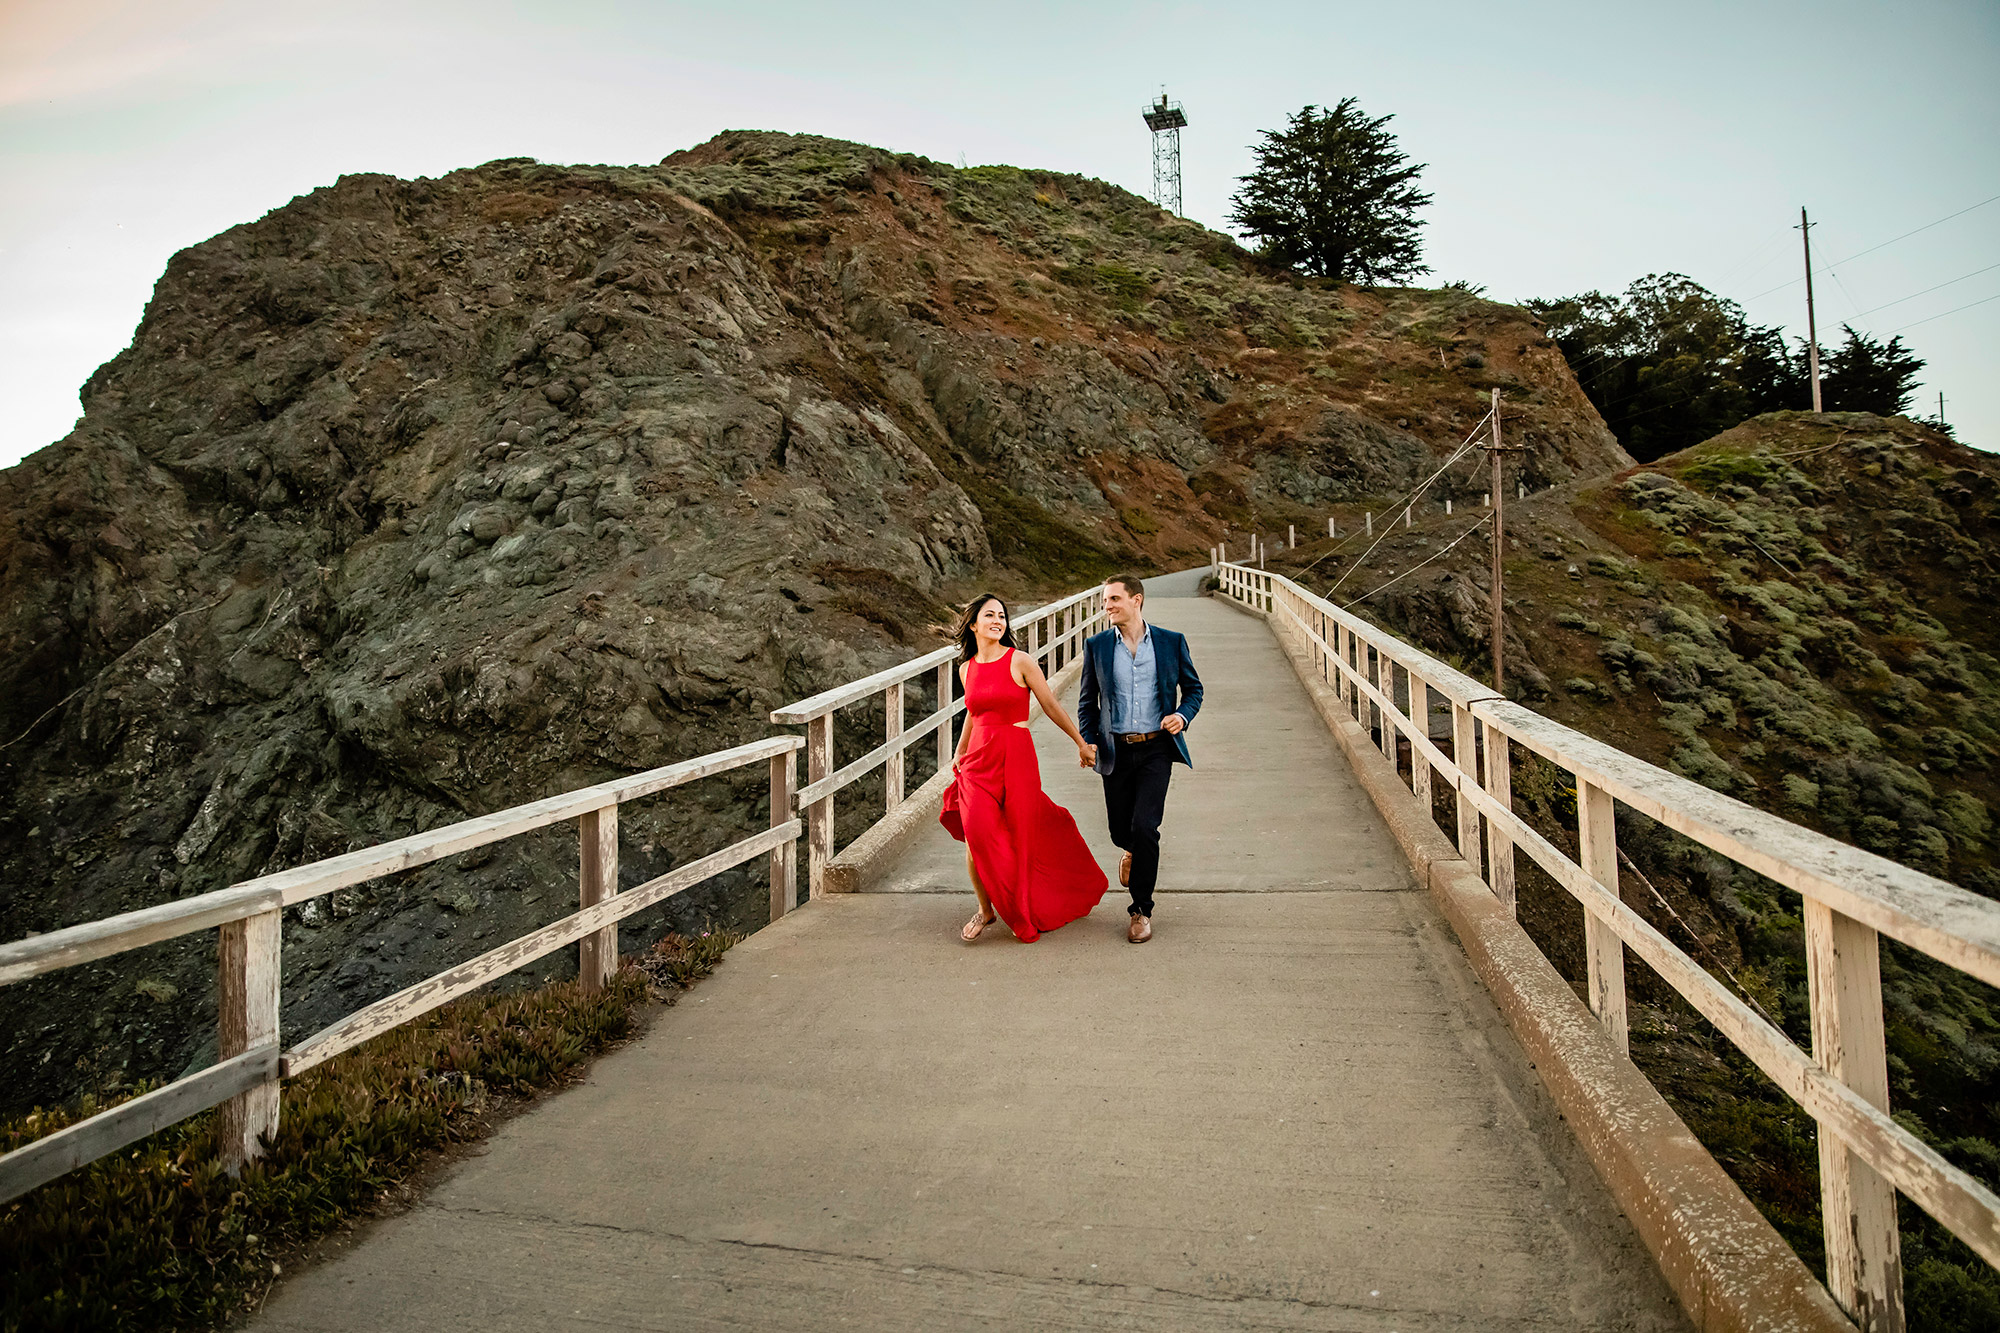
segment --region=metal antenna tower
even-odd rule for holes
[[[1153,197],[1156,204],[1178,216],[1182,213],[1182,186],[1180,130],[1189,123],[1180,103],[1169,101],[1163,90],[1156,103],[1143,109],[1142,115],[1153,136]]]

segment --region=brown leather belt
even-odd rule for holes
[[[1120,742],[1127,744],[1138,744],[1157,738],[1165,733],[1160,730],[1147,733],[1135,733],[1119,734],[1117,738]]]

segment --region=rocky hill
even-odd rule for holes
[[[0,476],[0,938],[178,897],[762,734],[770,707],[915,651],[976,585],[1025,596],[1065,589],[1126,564],[1157,569],[1198,558],[1211,544],[1401,490],[1458,442],[1504,385],[1530,477],[1543,486],[1601,474],[1628,463],[1530,316],[1463,291],[1354,290],[1269,271],[1229,240],[1098,181],[1001,167],[966,170],[827,139],[737,132],[649,167],[557,167],[510,159],[429,181],[352,176],[175,256],[128,348],[89,379],[76,431]],[[286,1028],[293,1035],[562,913],[574,890],[573,832],[557,831],[307,905],[286,927]],[[212,1042],[212,951],[200,936],[0,992],[9,1106],[180,1072]],[[625,813],[624,876],[647,877],[763,821],[758,783],[707,784]],[[750,921],[763,890],[737,874],[681,912]]]

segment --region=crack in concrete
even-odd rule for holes
[[[1365,1304],[1245,1292],[1217,1294],[1163,1286],[1054,1275],[1037,1275],[1002,1269],[972,1269],[932,1262],[901,1264],[866,1254],[720,1236],[700,1237],[671,1231],[628,1227],[613,1223],[518,1212],[506,1209],[430,1204],[428,1210],[455,1215],[502,1218],[564,1229],[608,1232],[696,1246],[716,1246],[857,1263],[896,1277],[929,1274],[966,1279],[1002,1279],[1054,1287],[1075,1287],[1142,1300],[1156,1294],[1219,1306],[1268,1305],[1318,1311],[1367,1313],[1388,1318],[1399,1315],[1429,1319],[1468,1318],[1445,1312],[1388,1304]],[[1569,1328],[1568,1322],[1554,1319],[1523,1319],[1517,1316],[1503,1323],[1481,1322],[1480,1328]]]

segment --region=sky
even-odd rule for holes
[[[1,467],[66,435],[79,414],[79,385],[126,344],[171,254],[355,171],[429,176],[507,156],[561,163],[649,163],[729,128],[814,132],[966,164],[1003,163],[1087,174],[1148,194],[1152,159],[1140,108],[1163,90],[1186,106],[1184,212],[1221,230],[1258,136],[1304,106],[1355,96],[1427,170],[1426,255],[1435,281],[1468,280],[1506,301],[1622,288],[1645,273],[1678,271],[1743,304],[1754,322],[1806,328],[1797,211],[1811,211],[1821,343],[1838,343],[1842,323],[1904,341],[1929,363],[1913,413],[1944,412],[1967,444],[2000,451],[2000,78],[2000,3],[1942,3],[1470,3],[1054,4],[625,3],[423,0],[0,0],[0,460]]]

